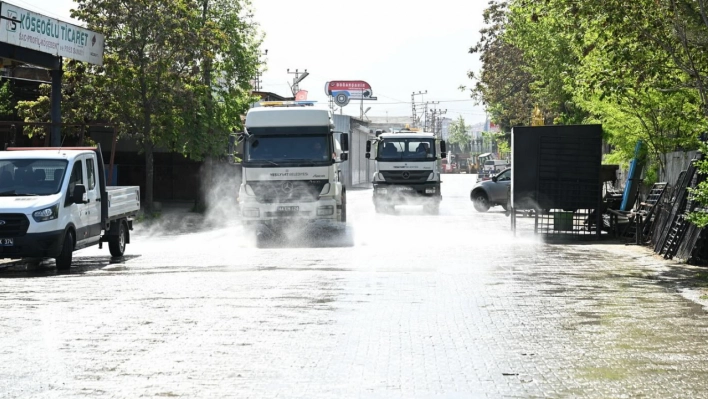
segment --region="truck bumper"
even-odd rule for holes
[[[12,246],[0,246],[0,259],[6,259],[10,258],[14,259],[25,258],[53,258],[59,255],[61,251],[64,237],[64,231],[53,231],[55,232],[37,233],[29,233],[21,237],[15,237],[14,242]]]
[[[263,225],[273,228],[295,225],[332,226],[338,225],[339,215],[341,208],[334,199],[322,199],[315,202],[299,203],[278,203],[266,204],[254,202],[244,202],[240,204],[241,216],[241,220],[246,226]]]
[[[418,204],[423,203],[438,202],[442,200],[440,188],[440,182],[430,182],[428,183],[410,184],[406,185],[381,183],[374,183],[373,197],[375,202],[379,201],[400,204]]]

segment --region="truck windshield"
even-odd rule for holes
[[[282,136],[272,135],[266,136],[253,136],[246,142],[245,149],[245,161],[256,163],[261,162],[279,165],[282,163],[296,163],[301,162],[321,164],[331,162],[332,158],[332,152],[329,142],[329,136],[325,135],[310,135],[300,136],[284,135]]]
[[[433,139],[401,138],[387,138],[378,144],[377,160],[382,161],[398,161],[402,160],[409,161],[413,160],[422,161],[432,161],[435,157],[435,147]]]
[[[0,160],[0,196],[48,195],[55,194],[60,191],[63,179],[67,166],[67,161],[63,160],[29,159],[9,159],[4,160]]]

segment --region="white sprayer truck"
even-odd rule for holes
[[[260,107],[251,108],[246,115],[244,132],[239,136],[243,143],[242,178],[238,198],[242,221],[248,226],[254,226],[260,240],[279,234],[284,227],[295,224],[312,224],[338,227],[340,231],[347,219],[346,189],[343,183],[340,164],[348,159],[348,133],[335,133],[330,109],[316,105],[311,101],[287,101],[283,102],[263,102]]]
[[[446,157],[446,146],[444,141],[436,139],[433,133],[422,132],[408,129],[379,134],[374,141],[367,141],[366,148],[366,157],[370,159],[373,143],[376,168],[373,177],[373,200],[377,212],[393,211],[396,205],[415,204],[422,204],[428,213],[437,214],[442,198],[440,168],[441,159]]]
[[[129,230],[132,230],[133,219],[141,207],[139,186],[107,187],[103,160],[100,148],[87,147],[69,148],[9,148],[5,151],[0,151],[0,258],[29,258],[34,259],[55,258],[57,269],[70,269],[73,251],[108,242],[111,255],[122,256],[130,239]]]

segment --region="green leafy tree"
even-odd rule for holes
[[[470,146],[470,142],[471,138],[468,132],[468,127],[465,122],[464,118],[460,115],[457,120],[449,125],[448,130],[449,133],[448,138],[448,143],[456,145],[460,148],[461,152],[465,152],[469,150]]]
[[[505,159],[511,156],[511,148],[509,140],[506,134],[502,133],[497,133],[493,136],[496,143],[498,152],[500,154],[500,158]]]
[[[499,1],[493,0],[484,12],[484,21],[486,26],[480,30],[481,38],[468,52],[479,56],[483,66],[480,72],[470,71],[467,76],[473,81],[471,94],[478,104],[483,104],[486,108],[492,119],[498,122],[502,131],[509,131],[513,125],[529,125],[533,101],[530,87],[533,81],[532,75],[526,71],[523,51],[518,47],[510,43],[504,38],[508,20],[508,12],[507,1]],[[463,85],[460,89],[466,89]]]
[[[224,155],[229,134],[242,127],[240,118],[257,98],[251,96],[251,81],[259,66],[258,55],[262,37],[258,30],[258,25],[252,19],[249,1],[219,0],[190,0],[191,6],[199,9],[201,14],[195,27],[204,39],[204,45],[198,55],[201,72],[200,84],[192,111],[188,116],[192,129],[185,131],[184,144],[180,150],[186,155],[197,160],[210,156]]]
[[[239,115],[247,108],[250,98],[247,86],[256,68],[259,39],[256,25],[251,23],[248,14],[248,1],[206,0],[79,0],[72,16],[87,23],[87,27],[105,35],[104,66],[92,68],[110,120],[120,125],[122,133],[136,140],[143,148],[146,164],[146,182],[145,197],[146,209],[149,213],[153,207],[154,152],[157,147],[180,151],[191,158],[202,159],[211,154],[222,152],[226,145],[228,133],[240,123]]]
[[[88,64],[72,60],[65,61],[62,83],[62,122],[66,124],[78,125],[105,121],[108,116],[106,111],[108,104],[100,100],[104,99],[100,94],[100,88],[96,88],[96,76],[92,74],[92,69]],[[16,107],[18,115],[24,122],[51,122],[50,105],[51,88],[50,84],[41,84],[39,88],[40,96],[35,100],[17,102]],[[48,126],[27,126],[22,133],[31,137],[37,135],[43,138],[49,131]],[[62,136],[76,136],[81,134],[82,126],[63,127]]]
[[[6,120],[14,115],[15,101],[12,94],[10,81],[4,81],[0,86],[0,116]]]
[[[524,62],[518,66],[532,77],[529,86],[531,100],[542,110],[545,123],[568,124],[581,122],[587,116],[587,112],[577,105],[574,100],[575,73],[581,64],[581,58],[573,50],[574,37],[566,33],[576,31],[578,26],[573,26],[574,20],[567,16],[564,9],[558,9],[556,0],[543,2],[512,1],[509,5],[508,21],[503,40],[522,50]]]

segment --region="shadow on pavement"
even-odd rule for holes
[[[304,228],[300,231],[294,233],[284,234],[277,234],[263,230],[257,232],[257,248],[323,248],[354,247],[354,236],[352,228],[349,226],[344,229],[310,228]]]
[[[57,270],[54,260],[44,260],[39,263],[34,262],[20,261],[10,263],[5,267],[0,269],[0,279],[19,278],[30,278],[49,277],[63,275],[82,275],[92,271],[105,269],[111,266],[111,271],[118,271],[114,265],[121,265],[130,260],[140,257],[140,255],[128,255],[121,257],[100,256],[88,257],[75,257],[69,270]]]

